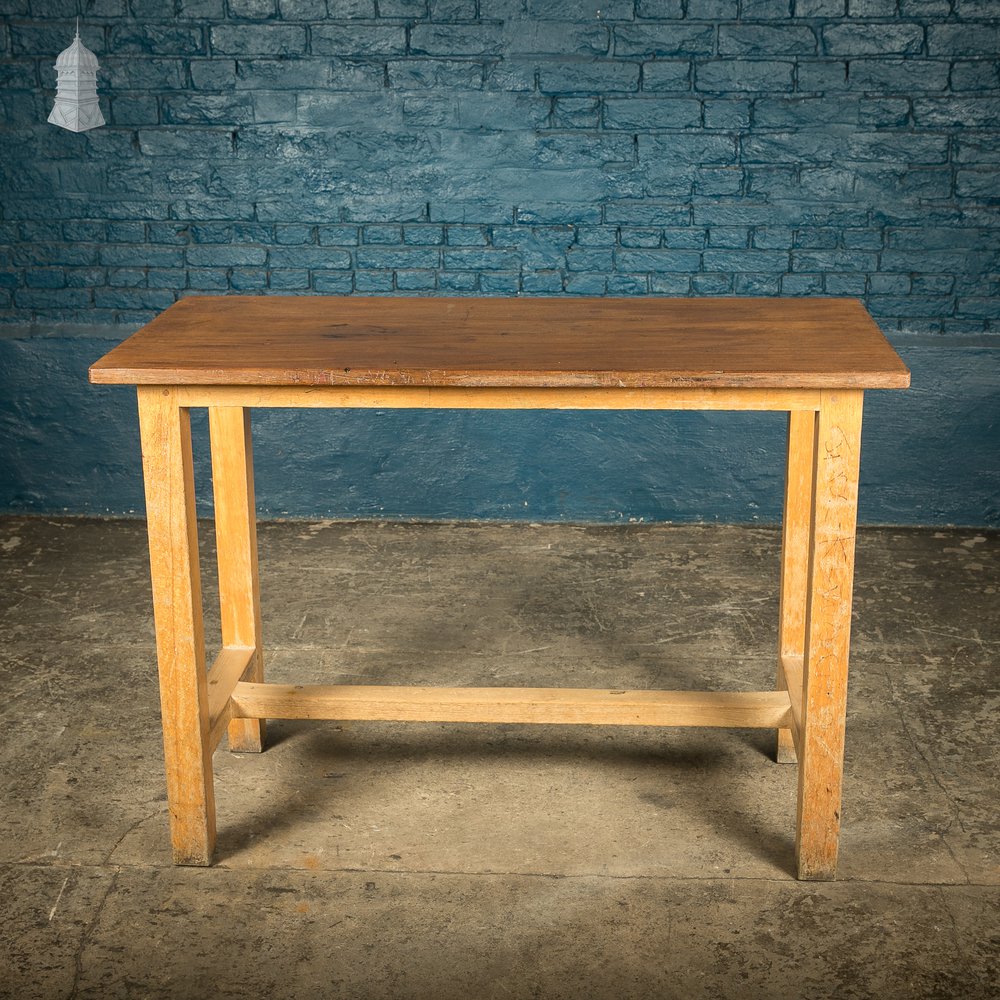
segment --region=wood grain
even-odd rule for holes
[[[546,688],[461,688],[394,686],[294,685],[238,683],[232,697],[232,716],[304,719],[495,723],[521,723],[772,728],[790,723],[790,699],[785,692],[688,692]]]
[[[174,862],[178,864],[210,865],[216,833],[208,699],[189,412],[178,406],[172,390],[139,388],[138,395],[154,617],[155,622],[167,788]]]
[[[535,298],[525,299],[205,296],[181,299],[90,368],[91,381],[116,384],[468,386],[745,387],[827,387],[896,388],[908,385],[908,371],[860,303],[849,299],[659,298]]]
[[[808,568],[801,735],[799,757],[796,856],[799,879],[833,879],[836,869],[841,813],[841,796],[845,729],[863,395],[862,391],[839,391],[823,393],[823,404],[816,418],[810,550]]]

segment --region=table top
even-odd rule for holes
[[[901,388],[909,385],[909,372],[859,301],[848,299],[792,298],[466,298],[207,296],[181,299],[90,367],[91,382],[107,384],[214,385],[490,386],[524,387],[719,388]]]

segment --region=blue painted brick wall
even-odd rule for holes
[[[64,381],[82,373],[79,343],[55,350],[71,324],[87,324],[90,345],[119,338],[181,296],[204,293],[518,295],[842,295],[860,297],[903,353],[918,356],[924,377],[954,372],[954,398],[978,400],[976,415],[948,408],[950,448],[904,456],[885,439],[867,446],[886,481],[921,483],[922,466],[949,451],[978,457],[955,490],[928,479],[924,493],[869,496],[869,520],[995,522],[997,412],[996,339],[1000,315],[1000,0],[320,0],[6,0],[0,18],[0,337],[6,339],[0,508],[54,509],[76,495],[80,509],[130,509],[134,495],[108,478],[98,429],[85,436],[87,396],[39,401],[49,433],[34,428],[20,379],[35,359],[51,373],[65,356]],[[508,474],[541,490],[516,510],[494,496],[503,483],[490,480],[467,502],[412,501],[404,484],[378,510],[418,516],[512,516],[590,519],[703,517],[745,521],[777,510],[735,490],[716,503],[709,469],[682,502],[653,482],[617,482],[608,441],[607,504],[595,496],[544,499],[543,477],[528,459]],[[78,13],[83,40],[100,58],[99,89],[107,126],[78,136],[45,124],[55,88],[54,58],[69,43]],[[311,497],[260,496],[271,511],[367,513],[366,502],[328,482]],[[908,423],[941,420],[940,398],[917,387],[907,404],[878,403],[890,428],[897,405]],[[359,420],[347,479],[371,476],[381,432]],[[517,429],[493,447],[528,457],[533,436]],[[448,437],[441,424],[412,439],[414,453]],[[683,420],[695,448],[724,439]],[[49,472],[81,464],[77,480],[59,489]],[[56,417],[77,429],[72,463]],[[752,448],[753,438],[735,436],[729,450]],[[135,421],[124,403],[115,419]]]
[[[1,322],[140,323],[180,296],[202,292],[528,294],[824,294],[861,296],[887,332],[994,333],[1000,324],[1000,1],[932,0],[465,0],[11,0],[0,28],[0,107],[3,117]],[[107,128],[75,136],[44,125],[54,86],[53,58],[69,40],[79,12],[85,41],[101,59],[100,87]]]

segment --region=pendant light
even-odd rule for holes
[[[58,55],[55,66],[57,74],[57,90],[54,107],[48,118],[48,122],[75,132],[85,131],[106,124],[99,106],[96,85],[96,76],[99,65],[95,54],[84,46],[80,38],[78,17],[75,38],[71,45]]]

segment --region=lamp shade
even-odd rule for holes
[[[83,45],[79,33],[79,22],[76,35],[71,45],[58,55],[55,66],[57,75],[57,91],[54,106],[48,118],[48,122],[75,132],[85,131],[106,124],[99,106],[96,84],[96,76],[99,65],[95,54]]]

